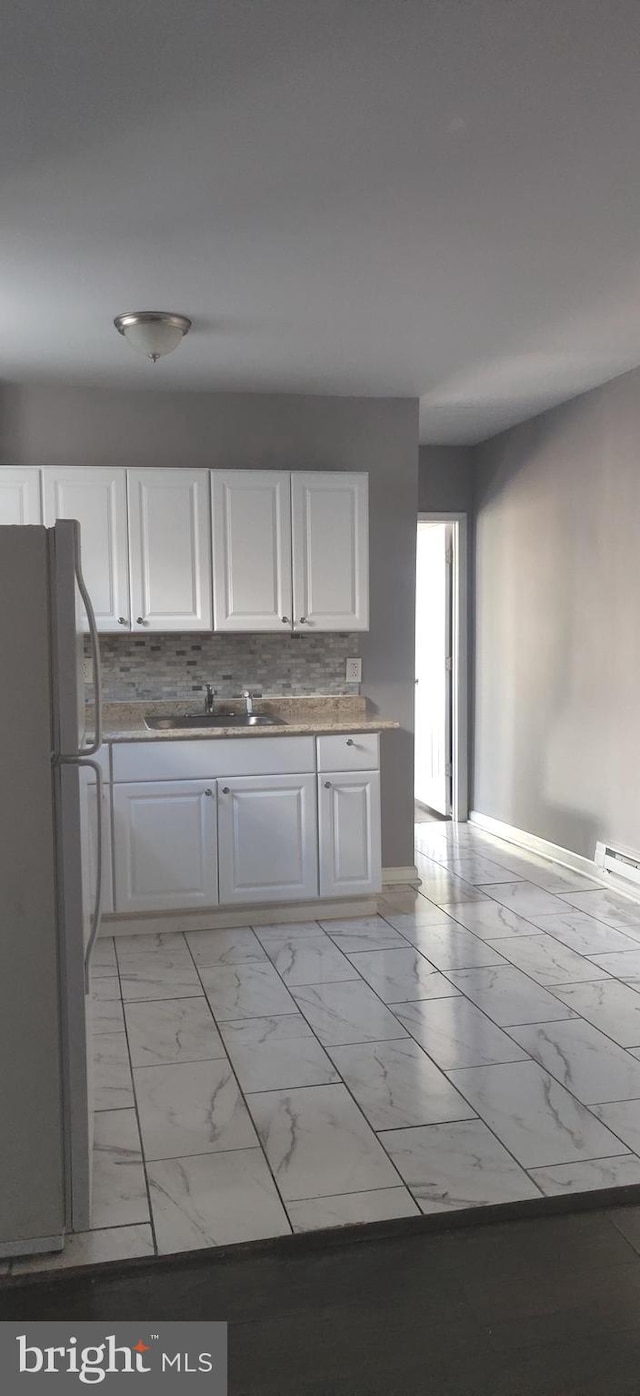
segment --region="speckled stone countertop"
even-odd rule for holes
[[[319,696],[259,698],[254,699],[254,712],[272,714],[283,719],[285,724],[272,727],[215,727],[175,728],[158,731],[146,727],[145,715],[167,716],[178,713],[197,712],[201,706],[188,699],[175,699],[163,701],[109,702],[103,704],[103,739],[107,742],[184,740],[238,737],[264,738],[276,736],[376,732],[398,728],[398,721],[382,718],[368,712],[366,698],[359,696]],[[243,699],[232,704],[215,704],[215,710],[228,711],[232,705],[243,712]],[[87,726],[90,731],[93,724],[93,709],[87,708]]]

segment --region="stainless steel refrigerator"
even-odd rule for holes
[[[101,873],[99,865],[89,892],[89,835],[81,793],[89,771],[98,786],[97,810],[102,809],[100,765],[93,760],[100,746],[99,654],[95,621],[81,573],[79,524],[65,519],[52,527],[0,527],[0,1257],[62,1248],[66,1232],[88,1229],[91,1217],[92,1106],[89,1031],[88,966],[100,919]],[[91,635],[96,693],[94,731],[85,735],[83,633]]]

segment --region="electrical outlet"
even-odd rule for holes
[[[85,684],[91,684],[93,681],[93,664],[91,658],[85,658],[83,660],[83,680]]]
[[[346,667],[345,678],[346,682],[360,683],[362,679],[362,661],[360,657],[346,658]]]

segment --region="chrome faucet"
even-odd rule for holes
[[[204,709],[205,713],[209,714],[213,713],[214,705],[214,697],[215,691],[208,682],[205,686],[206,691],[204,703]]]
[[[245,701],[246,707],[246,715],[250,717],[253,713],[253,700],[251,692],[248,690],[243,690],[243,697]]]

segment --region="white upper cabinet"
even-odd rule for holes
[[[98,629],[103,632],[117,632],[131,628],[128,551],[126,471],[122,469],[72,467],[66,470],[46,469],[43,473],[44,523],[51,527],[57,519],[78,519],[81,531],[81,557],[83,573],[95,612]]]
[[[40,471],[34,468],[28,469],[1,468],[0,473],[0,525],[39,525],[42,521],[40,491]]]
[[[245,471],[212,472],[214,629],[230,631],[274,631],[292,628],[292,608],[290,477],[289,472]]]
[[[368,476],[360,473],[336,473],[294,473],[291,478],[293,555],[293,606],[294,630],[303,632],[367,630],[369,625],[368,497]]]
[[[128,472],[132,617],[132,630],[137,631],[204,631],[212,629],[211,560],[211,536],[209,494],[209,472],[205,470],[146,470]]]

